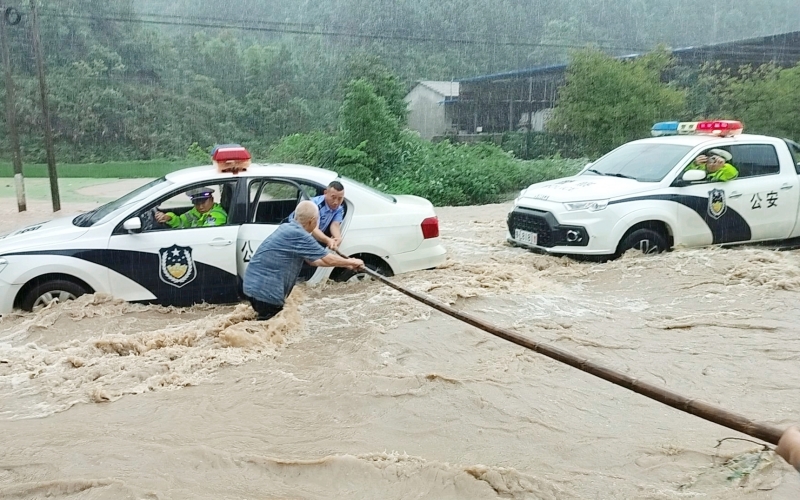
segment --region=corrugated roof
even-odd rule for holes
[[[742,63],[751,62],[760,63],[777,58],[785,60],[800,60],[800,31],[791,32],[698,46],[678,48],[671,50],[672,54],[685,59],[699,58],[711,54],[729,57],[733,56]],[[567,63],[541,66],[459,79],[456,82],[467,83],[486,81],[494,81],[519,78],[550,73],[559,73],[566,69]],[[645,54],[629,54],[616,57],[622,59],[631,59],[639,57]]]
[[[557,73],[564,70],[567,66],[567,64],[557,64],[555,65],[547,65],[524,69],[510,71],[467,78],[459,79],[458,82],[465,83],[492,80],[500,80],[511,79],[530,76],[536,74],[543,74],[549,72]]]
[[[457,97],[459,94],[459,83],[454,81],[419,81],[418,83],[446,97]]]

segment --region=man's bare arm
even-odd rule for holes
[[[341,227],[339,222],[332,222],[330,226],[331,240],[327,246],[333,250],[337,250],[342,240],[341,231]]]
[[[325,244],[327,247],[327,244],[329,239],[317,226],[311,233],[314,238],[319,242]]]
[[[325,257],[308,263],[311,265],[317,267],[342,267],[354,270],[356,270],[364,266],[362,259],[344,258],[332,253],[328,253]]]
[[[332,222],[330,226],[330,230],[332,237],[341,240],[341,226],[339,222]]]
[[[793,426],[785,430],[778,444],[776,452],[786,460],[791,465],[800,471],[800,428]]]

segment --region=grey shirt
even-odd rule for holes
[[[295,220],[279,225],[277,230],[264,240],[257,249],[247,267],[244,275],[243,290],[247,296],[269,304],[282,306],[293,288],[305,260],[312,262],[322,258],[329,253]]]

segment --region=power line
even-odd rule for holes
[[[325,26],[309,23],[294,23],[253,19],[237,21],[231,19],[218,17],[173,15],[141,13],[135,17],[115,16],[97,16],[65,13],[52,9],[45,11],[48,16],[87,20],[168,26],[235,30],[293,35],[322,36],[368,40],[399,41],[461,45],[542,48],[582,49],[592,44],[530,42],[501,39],[497,37],[481,40],[447,37],[436,37],[396,33],[355,33],[342,30],[344,26],[330,25]],[[695,46],[694,50],[708,52],[720,52],[729,55],[758,55],[777,50],[784,55],[794,55],[799,49],[789,46],[781,48],[769,47],[762,48],[742,46],[734,49],[725,46],[737,42],[732,41],[711,45]],[[597,48],[609,51],[622,51],[647,52],[652,49],[635,48],[595,44]],[[338,32],[330,26],[340,28]],[[157,19],[143,19],[148,16]]]
[[[516,41],[498,38],[481,40],[465,38],[437,37],[391,33],[378,34],[370,33],[356,33],[331,29],[330,26],[345,28],[337,25],[322,26],[315,24],[272,21],[260,19],[252,19],[236,21],[228,18],[217,17],[140,13],[135,16],[99,16],[61,12],[55,9],[48,9],[41,12],[46,16],[96,21],[117,22],[121,23],[236,30],[294,35],[322,36],[369,40],[394,41],[403,41],[419,43],[431,43],[480,46],[496,46],[541,48],[583,49],[591,44],[568,44]],[[692,47],[697,52],[714,52],[731,56],[753,56],[774,54],[776,49],[781,56],[796,56],[799,49],[788,45],[781,48],[769,47],[765,48],[741,46],[734,49],[727,45],[737,43],[733,41],[718,44]],[[633,51],[644,53],[652,49],[638,49],[608,45],[594,45],[599,49],[610,51]],[[159,19],[143,19],[145,16]]]
[[[362,33],[357,33],[333,30],[319,25],[295,23],[285,23],[265,21],[255,21],[259,23],[276,25],[272,26],[249,25],[241,22],[234,22],[222,19],[209,21],[181,16],[170,16],[175,20],[145,19],[138,17],[125,17],[97,16],[77,14],[61,13],[54,11],[47,11],[47,16],[95,21],[117,22],[135,24],[149,24],[153,25],[235,30],[296,35],[324,36],[342,38],[389,41],[400,41],[426,43],[437,43],[461,45],[478,45],[520,47],[538,48],[539,47],[577,49],[585,48],[588,44],[566,44],[503,40],[496,36],[492,39],[479,40],[464,38],[454,38],[413,35]],[[627,51],[645,51],[648,49],[610,46],[597,46],[604,50]],[[147,14],[153,17],[170,17],[151,14]]]

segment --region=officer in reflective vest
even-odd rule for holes
[[[719,181],[723,182],[735,179],[738,175],[738,171],[733,165],[729,163],[732,159],[731,153],[725,150],[718,148],[710,149],[706,154],[699,155],[687,168],[687,170],[705,170],[707,174],[706,179],[710,181]]]
[[[203,187],[190,190],[185,193],[190,197],[193,204],[192,209],[180,215],[170,212],[165,213],[158,211],[156,213],[156,221],[167,224],[170,228],[188,228],[214,226],[218,226],[226,224],[227,220],[227,214],[220,204],[214,202],[213,196],[214,188]]]

